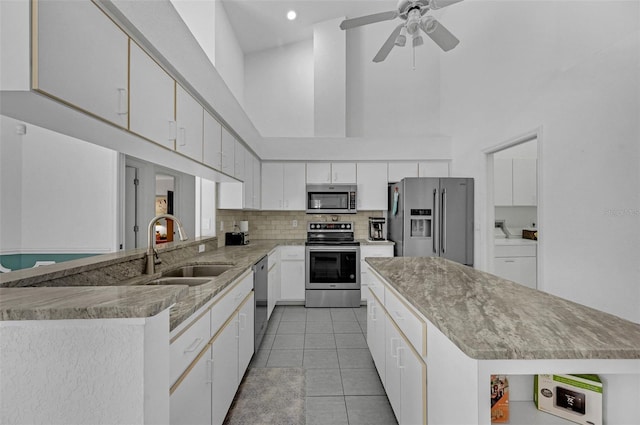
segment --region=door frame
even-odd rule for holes
[[[494,166],[494,154],[498,152],[535,139],[537,140],[537,174],[536,178],[537,190],[537,228],[540,234],[544,235],[544,199],[543,194],[544,190],[543,181],[543,125],[539,127],[482,150],[485,156],[486,172],[486,195],[485,247],[487,255],[485,259],[485,270],[493,274],[494,269],[494,236],[495,216],[494,193],[494,178],[493,174]],[[536,272],[537,290],[543,290],[545,289],[544,280],[543,268],[544,237],[537,240]]]

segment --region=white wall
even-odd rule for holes
[[[542,161],[539,207],[540,221],[539,258],[543,265],[540,287],[549,292],[640,323],[640,144],[639,114],[640,108],[640,72],[639,3],[626,1],[573,1],[551,2],[527,1],[474,1],[450,8],[442,20],[461,40],[460,45],[442,60],[442,130],[453,137],[453,175],[469,174],[476,177],[476,222],[481,225],[475,251],[480,255],[486,245],[486,160],[482,150],[541,127]]]
[[[29,22],[30,10],[30,2],[22,1],[0,1],[0,90],[28,90],[30,86],[30,27],[24,23]]]
[[[171,2],[209,59],[215,66],[216,44],[216,32],[215,28],[216,18],[216,0],[171,0]]]
[[[244,56],[230,23],[223,4],[220,0],[215,0],[215,60],[214,64],[220,75],[239,103],[244,105]]]
[[[32,125],[26,124],[26,135],[18,135],[14,128],[21,122],[3,116],[0,121],[2,129],[2,192],[0,198],[4,197],[4,190],[9,187],[11,203],[2,203],[2,247],[27,253],[102,253],[115,251],[117,240],[117,181],[118,169],[116,152],[73,138]],[[4,235],[8,236],[9,243],[5,243]],[[13,175],[4,174],[10,169]]]
[[[280,47],[246,55],[245,60],[245,111],[263,137],[312,137],[314,133],[314,64],[313,41],[310,39]]]

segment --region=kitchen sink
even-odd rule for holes
[[[211,280],[207,278],[180,277],[179,277],[164,277],[157,279],[144,284],[146,285],[180,285],[197,286],[205,284],[211,282]]]
[[[218,276],[236,266],[233,264],[202,264],[200,265],[196,265],[184,266],[180,268],[162,273],[162,277],[179,277],[183,278],[190,277],[213,277]]]

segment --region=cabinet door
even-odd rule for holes
[[[52,95],[74,106],[122,127],[127,127],[128,37],[100,9],[90,2],[39,1],[37,10],[38,16],[37,60],[34,87]]]
[[[512,281],[535,289],[537,277],[536,276],[536,257],[496,257],[494,260],[494,272],[496,275]]]
[[[342,183],[355,184],[357,180],[356,171],[356,163],[331,163],[331,177],[332,183]]]
[[[283,210],[283,194],[284,172],[283,163],[264,163],[262,166],[262,210]]]
[[[179,85],[176,85],[176,115],[177,137],[176,147],[177,151],[199,162],[203,162],[203,131],[204,109],[196,100]]]
[[[400,412],[401,424],[426,424],[426,366],[424,362],[409,346],[406,340],[402,340],[398,352],[398,362],[401,375],[401,408]]]
[[[375,365],[382,382],[386,389],[385,357],[385,318],[386,316],[377,299],[370,294],[367,306],[367,342]]]
[[[245,154],[246,150],[242,144],[236,141],[234,147],[234,176],[240,180],[245,182]]]
[[[512,192],[513,188],[512,181],[512,159],[494,158],[494,205],[499,206],[511,206],[513,202]]]
[[[131,41],[130,58],[130,130],[150,140],[173,150],[176,136],[175,109],[175,81],[149,56],[135,43]]]
[[[253,170],[254,172],[253,163],[253,155],[245,149],[244,162],[244,208],[257,208],[254,204],[254,187]]]
[[[245,300],[238,313],[238,384],[240,383],[249,364],[254,352],[254,344],[255,340],[254,333],[254,312],[255,308],[254,303],[254,292],[251,290],[251,296]]]
[[[262,209],[261,198],[262,200],[261,193],[261,180],[262,182],[261,173],[261,162],[257,157],[253,157],[253,207],[256,209]]]
[[[221,171],[231,176],[234,176],[235,158],[235,138],[230,134],[226,128],[222,127],[222,152],[221,156],[222,160],[221,167]]]
[[[295,260],[283,260],[281,263],[281,300],[293,300],[300,301],[305,299],[305,261]]]
[[[212,410],[211,406],[212,400],[211,369],[211,354],[212,350],[211,346],[207,346],[207,348],[197,359],[193,367],[188,373],[185,378],[173,391],[170,396],[170,423],[178,425],[185,424],[211,424],[212,418]]]
[[[280,272],[281,265],[278,260],[274,266],[269,270],[268,277],[268,318],[270,318],[273,311],[277,302],[280,298],[280,287],[281,285],[280,280],[281,270]]]
[[[311,184],[326,184],[331,183],[331,163],[306,163],[306,183]]]
[[[449,177],[449,161],[426,161],[424,162],[418,162],[418,177]]]
[[[222,424],[235,395],[239,383],[238,378],[238,350],[237,329],[238,323],[236,314],[231,320],[230,320],[215,338],[212,345],[212,424]]]
[[[537,159],[513,159],[513,205],[522,206],[537,206]]]
[[[401,416],[401,371],[399,365],[399,347],[401,346],[402,338],[399,332],[395,326],[392,319],[387,316],[385,322],[385,381],[386,385],[385,387],[388,398],[399,423],[403,423],[403,419]]]
[[[401,180],[406,177],[418,177],[418,164],[415,162],[388,162],[388,182],[391,183],[399,182]]]
[[[306,195],[305,172],[305,163],[285,163],[283,173],[284,177],[283,184],[283,190],[284,210],[306,210],[306,203],[305,199]]]
[[[358,210],[388,210],[387,189],[387,177],[386,173],[387,163],[357,163],[357,186],[358,190],[357,195],[357,206]]]
[[[217,170],[221,170],[221,150],[222,128],[220,124],[211,114],[204,110],[204,112],[203,156],[203,160],[205,164],[212,167]]]

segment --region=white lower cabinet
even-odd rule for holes
[[[426,424],[427,416],[427,397],[426,388],[427,384],[425,354],[419,354],[424,350],[426,337],[421,326],[416,340],[413,329],[416,316],[375,276],[374,272],[369,271],[369,277],[374,283],[369,289],[367,328],[367,341],[377,370],[387,394],[388,398],[399,424]],[[387,306],[387,299],[392,302]]]
[[[170,423],[175,424],[222,424],[231,405],[238,387],[253,355],[254,349],[254,293],[252,289],[253,273],[247,273],[232,284],[224,294],[194,314],[187,324],[174,331],[170,347],[171,357],[171,381],[174,382],[170,390]]]
[[[281,297],[281,272],[280,249],[276,248],[271,252],[269,253],[268,260],[268,295],[267,306],[268,318],[270,318],[277,302]]]
[[[305,299],[305,246],[284,246],[280,248],[281,252],[281,290],[280,299],[284,301],[301,301]]]
[[[369,284],[370,280],[367,272],[368,268],[365,260],[368,257],[393,257],[394,253],[393,244],[383,245],[370,245],[362,244],[360,248],[361,266],[360,268],[361,272],[361,300],[367,300],[369,292],[366,289]]]
[[[496,245],[494,253],[494,274],[517,283],[533,288],[537,288],[537,247],[535,243],[524,239],[522,245]]]

